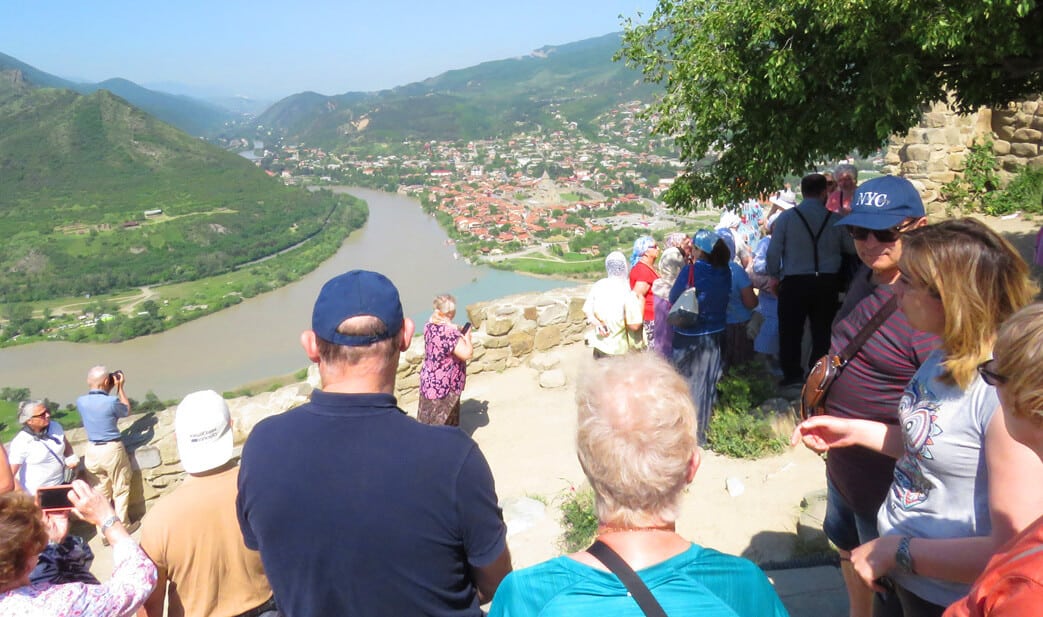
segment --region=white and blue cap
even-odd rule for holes
[[[233,457],[233,436],[231,419],[228,407],[222,396],[211,390],[192,392],[185,396],[176,409],[174,422],[177,446],[183,467],[189,473],[202,473],[222,466]]]
[[[898,226],[909,218],[919,218],[925,216],[924,204],[919,193],[910,181],[902,177],[887,175],[865,181],[856,188],[851,201],[851,213],[840,220],[836,225],[852,226],[875,230],[890,229]]]

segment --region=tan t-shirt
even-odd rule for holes
[[[262,604],[272,595],[258,552],[246,549],[238,523],[235,504],[238,468],[234,467],[211,476],[188,476],[176,490],[160,499],[147,514],[142,523],[141,546],[158,567],[165,570],[170,583],[167,596],[169,616],[182,614],[197,617],[232,617]]]

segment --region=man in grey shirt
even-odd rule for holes
[[[794,208],[783,212],[777,219],[767,253],[766,269],[778,297],[779,341],[779,360],[783,375],[781,385],[785,387],[803,384],[805,367],[801,366],[801,345],[805,321],[809,321],[812,341],[811,362],[824,355],[829,349],[831,323],[839,306],[838,297],[841,290],[840,272],[843,252],[853,253],[853,246],[844,229],[834,225],[839,218],[825,208],[827,181],[823,174],[813,173],[804,177],[801,182],[802,202]]]

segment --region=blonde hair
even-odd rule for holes
[[[1013,407],[1010,411],[1018,416],[1030,418],[1039,425],[1043,425],[1043,303],[1034,303],[1018,311],[1000,327],[996,341],[995,368],[1005,378],[1004,391]]]
[[[456,300],[454,296],[450,294],[440,294],[433,299],[433,308],[440,313],[447,316],[450,313],[455,311],[456,307]]]
[[[904,236],[900,264],[902,273],[915,279],[942,303],[945,322],[941,342],[946,355],[942,380],[967,388],[975,377],[977,365],[990,357],[996,333],[1001,323],[1032,300],[1038,289],[1030,279],[1027,265],[1010,243],[978,220],[966,218],[946,221],[914,230]]]
[[[577,444],[579,462],[595,493],[597,511],[600,523],[623,526],[639,526],[675,521],[679,514],[681,492],[687,486],[689,465],[697,450],[695,410],[686,383],[667,362],[656,354],[642,353],[599,360],[580,376],[577,386],[578,425]]]

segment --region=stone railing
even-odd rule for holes
[[[474,357],[468,364],[468,374],[503,370],[529,363],[535,366],[544,351],[582,340],[585,329],[585,320],[581,308],[589,285],[534,294],[523,294],[467,306],[467,315],[473,326]],[[177,449],[173,426],[174,412],[173,408],[158,413],[133,416],[120,422],[134,470],[131,495],[131,516],[136,519],[145,512],[146,503],[175,488],[184,476]],[[260,420],[303,404],[319,382],[317,366],[311,365],[306,382],[293,384],[255,396],[227,400],[232,417],[236,455],[252,429]],[[413,410],[415,405],[403,405],[418,399],[419,374],[424,352],[423,338],[418,335],[399,361],[396,394],[404,409]],[[77,453],[84,453],[86,436],[82,429],[68,429],[67,434]]]
[[[965,168],[965,161],[972,144],[992,140],[993,151],[1000,165],[1000,173],[1005,182],[1024,165],[1043,166],[1043,153],[1040,148],[1043,137],[1043,106],[1040,102],[1040,95],[993,109],[983,108],[972,114],[956,114],[943,102],[934,103],[927,108],[919,124],[903,136],[892,136],[884,161],[886,173],[904,176],[918,186],[926,202],[936,201],[940,196],[941,187],[962,174]]]
[[[476,374],[487,371],[497,372],[522,365],[533,353],[546,351],[561,345],[582,341],[586,326],[582,306],[590,286],[581,286],[533,294],[524,294],[468,305],[467,316],[473,325],[474,354],[468,365],[468,374]],[[418,399],[419,374],[424,355],[423,337],[417,336],[400,360],[397,382],[396,394],[400,401],[409,402]],[[418,332],[423,326],[418,324]]]

